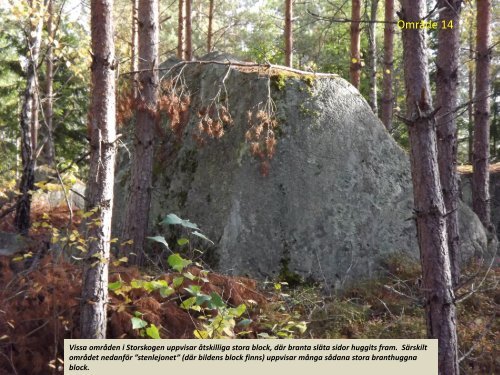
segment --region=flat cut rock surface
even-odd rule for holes
[[[182,72],[188,90],[192,93],[190,122],[185,130],[183,142],[162,142],[156,155],[150,230],[153,235],[168,232],[156,224],[168,213],[174,213],[197,224],[216,243],[210,251],[210,259],[217,270],[233,274],[246,275],[263,279],[276,277],[280,274],[296,275],[305,280],[323,281],[333,288],[339,288],[363,278],[369,278],[382,271],[381,262],[391,254],[404,253],[418,259],[415,223],[413,219],[412,188],[408,156],[394,141],[357,90],[341,78],[291,74],[285,71],[270,77],[266,69],[243,72],[225,65],[187,65]],[[269,176],[263,176],[259,171],[260,161],[251,155],[245,137],[248,126],[248,110],[254,111],[268,100],[269,91],[276,108],[274,115],[278,122],[276,153],[270,162]],[[222,101],[227,96],[234,123],[220,140],[209,141],[203,148],[198,147],[191,137],[199,120],[196,112],[216,96],[220,89]],[[463,259],[482,253],[486,247],[486,237],[482,225],[469,208],[462,204],[460,208]],[[114,216],[119,218],[127,198],[128,161],[126,152],[122,152],[118,176]]]

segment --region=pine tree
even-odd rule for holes
[[[439,339],[438,348],[439,374],[458,375],[456,316],[448,247],[445,212],[445,206],[441,190],[437,154],[436,127],[430,92],[425,36],[425,31],[417,29],[404,29],[402,33],[404,68],[406,91],[407,121],[409,127],[410,153],[417,232],[422,269],[422,288],[425,298],[426,319],[428,338]],[[402,18],[409,22],[419,22],[426,14],[426,0],[402,0]]]
[[[106,338],[106,332],[108,293],[108,267],[110,252],[111,226],[113,199],[116,132],[115,103],[115,69],[116,65],[113,35],[113,0],[91,0],[92,77],[92,90],[90,114],[90,165],[87,189],[87,209],[94,214],[88,218],[86,238],[88,248],[84,262],[80,323],[81,327],[81,338]]]

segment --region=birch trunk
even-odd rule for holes
[[[28,234],[30,226],[31,198],[30,191],[34,190],[34,179],[35,161],[33,135],[32,129],[34,118],[34,110],[38,88],[37,85],[37,69],[41,40],[43,21],[41,16],[37,24],[33,26],[30,19],[27,35],[28,51],[28,63],[26,75],[26,87],[23,94],[23,99],[20,119],[21,137],[21,147],[22,173],[19,188],[20,195],[17,202],[15,220],[15,224],[18,232],[24,235]],[[30,9],[34,12],[43,12],[43,8],[38,8],[33,0],[29,0]]]

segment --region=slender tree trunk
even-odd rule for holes
[[[458,72],[460,45],[460,16],[462,0],[438,0],[438,6],[440,10],[439,22],[453,23],[453,28],[447,28],[439,27],[438,32],[438,40],[436,84],[436,93],[438,113],[437,122],[438,158],[443,197],[447,213],[447,236],[453,286],[458,285],[460,274],[460,250],[458,214],[459,194],[459,179],[457,169],[457,128],[455,116],[455,108],[457,103],[458,87]]]
[[[178,36],[177,53],[177,57],[180,59],[185,59],[185,36],[184,32],[185,20],[185,0],[179,0],[178,7]]]
[[[376,23],[374,22],[377,18],[378,0],[371,0],[370,13],[370,21],[373,21],[368,25],[369,47],[369,102],[370,106],[375,114],[378,114],[377,95],[377,62],[376,39]]]
[[[139,4],[139,68],[140,72],[139,77],[141,92],[138,98],[136,127],[135,132],[135,149],[131,172],[131,182],[128,206],[126,211],[123,238],[133,240],[133,244],[123,249],[124,253],[129,256],[131,263],[141,264],[143,257],[143,248],[145,237],[148,227],[149,213],[151,198],[151,191],[154,145],[154,130],[157,119],[158,81],[158,42],[159,38],[158,19],[158,0],[141,0]],[[135,259],[130,257],[130,252],[136,253]]]
[[[210,0],[209,5],[208,22],[207,43],[207,53],[211,52],[213,47],[212,43],[213,35],[213,28],[214,8],[214,0]]]
[[[132,23],[131,46],[131,59],[130,70],[134,72],[138,71],[138,61],[137,57],[138,41],[138,6],[139,0],[131,0],[132,4]],[[136,72],[132,76],[132,94],[135,99],[137,97],[138,87],[138,76]]]
[[[361,72],[360,40],[360,29],[361,9],[361,5],[360,0],[352,0],[352,8],[350,34],[350,51],[351,55],[350,70],[350,79],[352,85],[359,89]]]
[[[381,114],[381,120],[389,131],[392,130],[392,126],[393,104],[394,100],[393,91],[393,63],[394,31],[394,24],[392,23],[394,20],[394,0],[385,0],[385,17],[384,40],[383,88],[383,92]]]
[[[32,129],[34,112],[33,111],[36,99],[38,89],[37,84],[37,70],[43,22],[43,17],[40,17],[38,23],[33,26],[31,22],[28,22],[29,26],[27,34],[28,52],[29,50],[26,78],[26,87],[24,91],[20,121],[21,133],[21,157],[23,170],[19,187],[20,194],[17,203],[15,221],[16,228],[20,234],[27,235],[30,227],[31,196],[30,192],[34,189],[34,175],[35,163],[33,137]],[[29,5],[33,12],[43,12],[43,9],[38,8],[33,0],[29,0]]]
[[[417,231],[422,269],[422,290],[424,291],[428,337],[438,339],[439,373],[445,375],[458,374],[456,323],[456,317],[448,248],[445,212],[445,207],[441,190],[438,165],[435,123],[431,100],[426,52],[425,31],[417,29],[407,29],[402,31],[407,113],[409,127],[410,153]],[[426,0],[402,0],[402,18],[408,22],[419,22],[426,14]]]
[[[468,65],[468,107],[467,105],[468,113],[468,161],[471,166],[473,163],[473,140],[474,118],[474,108],[473,104],[474,98],[474,71],[473,67],[475,59],[474,52],[473,24],[473,23],[472,20],[469,26],[469,58],[470,62]]]
[[[192,44],[192,8],[191,10],[192,4],[192,0],[185,0],[186,13],[185,18],[186,37],[185,48],[185,58],[187,61],[191,61],[193,57]]]
[[[53,82],[54,78],[53,51],[53,42],[55,35],[53,27],[54,10],[53,3],[54,0],[48,0],[47,5],[47,11],[48,15],[47,22],[47,32],[49,40],[46,55],[45,99],[44,112],[44,125],[40,129],[41,139],[45,141],[40,156],[41,163],[51,166],[54,164],[55,154],[53,136]]]
[[[493,230],[490,217],[489,174],[489,87],[490,62],[491,56],[490,45],[491,0],[481,0],[477,2],[477,16],[476,23],[477,27],[476,42],[477,55],[476,66],[476,80],[475,111],[474,146],[472,189],[473,209],[485,227],[489,231]]]
[[[81,329],[81,338],[88,339],[102,339],[106,337],[107,306],[108,300],[108,269],[110,245],[113,196],[116,131],[115,102],[115,70],[116,66],[113,33],[113,0],[91,0],[92,90],[90,116],[90,166],[88,184],[88,210],[93,211],[93,215],[88,218],[86,239],[88,249],[84,262],[80,321]]]
[[[293,31],[292,27],[293,23],[293,0],[285,0],[285,27],[284,31],[285,45],[285,66],[289,67],[293,67]]]
[[[32,109],[31,135],[32,141],[32,149],[33,157],[35,161],[35,169],[36,167],[36,152],[38,145],[39,120],[39,104],[40,102],[39,97],[40,93],[39,92],[40,89],[37,75],[35,78],[35,93],[33,98]],[[38,75],[38,73],[35,74]]]

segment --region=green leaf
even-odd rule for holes
[[[246,305],[242,304],[241,304],[235,308],[231,308],[228,312],[230,316],[239,317],[246,311]]]
[[[197,305],[201,305],[205,303],[206,302],[211,300],[211,297],[207,295],[203,294],[201,294],[196,296],[196,303]]]
[[[192,232],[192,234],[205,240],[209,242],[213,245],[214,245],[214,242],[212,241],[207,237],[203,234],[197,231],[193,231],[195,232]]]
[[[132,328],[135,329],[140,329],[145,327],[149,324],[145,321],[137,317],[133,317],[131,318]]]
[[[168,214],[160,223],[160,224],[169,225],[180,225],[186,228],[197,229],[199,229],[197,225],[193,223],[192,223],[188,220],[184,220],[178,217],[177,215],[173,214]]]
[[[192,281],[196,280],[197,279],[199,278],[191,273],[191,272],[188,271],[183,273],[183,276]]]
[[[175,277],[173,280],[172,284],[174,288],[177,288],[183,284],[184,278],[185,277]]]
[[[188,287],[183,289],[185,290],[192,295],[195,296],[199,294],[200,294],[201,290],[201,286],[197,285],[191,285]]]
[[[150,282],[150,284],[153,290],[159,289],[161,288],[168,287],[168,282],[165,280],[154,280]]]
[[[152,324],[147,328],[146,329],[146,335],[153,339],[160,339],[160,336],[158,328],[153,324]]]
[[[196,302],[196,297],[191,297],[185,300],[181,303],[180,307],[184,309],[188,309],[192,307]]]
[[[210,294],[211,298],[211,303],[213,306],[218,308],[226,306],[225,302],[223,300],[218,293],[214,292],[213,292]]]
[[[185,244],[189,243],[189,240],[186,238],[181,238],[177,240],[177,244],[180,246],[187,245]]]
[[[164,237],[162,236],[156,236],[152,237],[148,237],[146,238],[156,242],[160,243],[166,246],[166,248],[170,250],[169,246]]]
[[[210,335],[208,331],[204,330],[200,331],[201,330],[194,330],[194,336],[199,339],[206,339],[210,338]]]
[[[173,294],[175,291],[172,287],[168,286],[160,289],[160,293],[161,297],[166,298]]]
[[[114,291],[118,290],[122,285],[122,283],[119,279],[118,281],[111,283],[108,284],[108,286],[109,290]]]
[[[136,289],[143,288],[144,284],[144,282],[145,281],[141,280],[133,279],[130,284],[132,288]]]
[[[241,327],[245,327],[251,324],[252,322],[252,320],[250,319],[244,319],[239,322],[238,322],[237,326]]]
[[[187,260],[183,258],[177,253],[169,256],[167,260],[169,265],[175,270],[181,273],[183,269],[192,263],[190,260]]]

